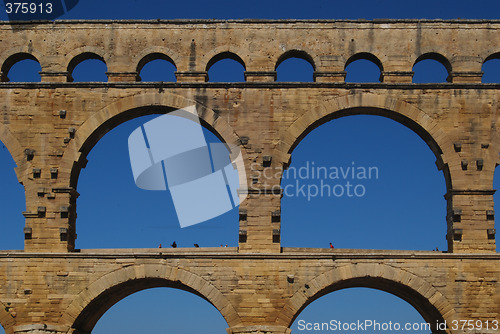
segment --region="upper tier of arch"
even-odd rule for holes
[[[481,82],[481,67],[484,62],[500,52],[500,21],[468,20],[378,20],[374,21],[332,20],[184,20],[180,21],[66,21],[31,23],[0,23],[3,39],[0,49],[0,63],[3,71],[8,70],[18,55],[30,55],[39,61],[42,68],[42,81],[71,81],[71,69],[90,52],[107,64],[110,81],[136,81],[139,62],[150,54],[163,54],[175,64],[179,81],[204,81],[207,71],[214,59],[230,54],[245,66],[247,79],[254,76],[251,81],[272,81],[274,71],[285,55],[296,54],[314,64],[316,81],[341,81],[346,65],[358,55],[369,55],[369,59],[374,59],[382,70],[383,82],[411,82],[412,66],[428,54],[434,55],[447,64],[451,82]],[[6,73],[2,73],[2,78],[6,78]],[[17,34],[21,29],[24,34]]]

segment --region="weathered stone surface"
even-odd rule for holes
[[[500,138],[498,134],[500,85],[481,84],[481,65],[486,59],[498,56],[500,41],[500,21],[427,21],[399,20],[395,21],[306,21],[66,22],[30,24],[1,24],[0,60],[4,82],[14,61],[35,57],[42,66],[42,83],[0,83],[0,138],[17,162],[16,174],[26,191],[25,251],[0,251],[0,322],[8,333],[89,333],[106,309],[132,292],[158,286],[169,286],[199,293],[219,310],[230,326],[229,333],[285,333],[299,312],[311,301],[328,292],[352,286],[364,286],[385,290],[409,301],[431,324],[439,320],[500,320],[500,256],[495,251],[493,193],[493,174],[499,161]],[[240,229],[246,233],[238,248],[216,249],[85,250],[75,253],[77,178],[93,145],[108,130],[132,118],[149,113],[163,113],[195,104],[205,124],[228,143],[241,146],[251,192],[241,207]],[[440,222],[448,225],[448,252],[379,251],[281,248],[279,243],[280,219],[279,173],[267,173],[274,177],[262,178],[262,171],[285,167],[295,146],[310,130],[331,119],[359,113],[385,116],[408,126],[427,142],[446,181],[447,216]],[[307,59],[315,69],[314,83],[275,83],[277,65],[289,56]],[[206,83],[208,68],[223,54],[244,63],[247,83]],[[450,83],[420,85],[411,83],[413,63],[426,57],[442,61],[450,73]],[[344,84],[346,63],[365,56],[379,64],[383,82],[370,84]],[[177,83],[139,83],[140,68],[159,55],[177,65]],[[78,62],[90,57],[103,59],[107,63],[109,83],[71,83],[71,72]]]

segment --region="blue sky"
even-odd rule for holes
[[[61,19],[166,19],[191,18],[222,19],[249,18],[284,19],[290,18],[305,19],[363,19],[386,18],[431,18],[452,19],[463,18],[486,19],[497,19],[499,6],[497,2],[489,0],[470,1],[466,0],[410,0],[406,1],[378,0],[338,1],[334,0],[286,1],[268,1],[264,0],[244,1],[219,0],[213,1],[187,1],[131,0],[116,1],[80,0],[78,4],[72,11],[61,17]]]
[[[344,168],[352,166],[377,168],[379,177],[368,180],[351,180],[365,189],[364,196],[316,197],[309,200],[301,196],[285,196],[282,201],[282,245],[288,247],[327,247],[330,241],[338,248],[372,248],[377,249],[446,250],[446,203],[443,196],[446,191],[443,174],[436,169],[434,155],[422,140],[409,129],[389,119],[375,116],[352,116],[328,122],[309,134],[293,151],[291,169],[297,169],[309,165]],[[155,248],[161,243],[166,247],[175,240],[180,247],[191,247],[195,243],[205,246],[237,246],[238,213],[236,209],[208,222],[183,229],[179,226],[169,193],[139,190],[134,184],[128,155],[127,140],[132,131],[155,116],[145,116],[121,124],[101,139],[88,156],[89,163],[81,173],[78,190],[81,195],[78,201],[77,248]],[[432,18],[453,19],[458,18],[499,19],[500,3],[496,1],[260,1],[152,1],[116,0],[105,1],[81,0],[76,7],[60,19],[128,19],[229,18],[315,19]],[[146,332],[207,333],[224,333],[227,325],[216,309],[200,298],[187,292],[164,288],[158,288],[137,293],[116,304],[99,322],[92,333],[97,334],[113,332],[130,333]],[[317,321],[371,319],[405,322],[419,322],[423,319],[410,305],[396,297],[380,291],[358,288],[334,292],[321,298],[306,308],[296,320]],[[22,249],[24,220],[20,212],[25,210],[23,188],[16,182],[13,161],[6,149],[0,144],[0,206],[2,230],[0,249]],[[278,81],[312,81],[312,70],[310,65],[302,61],[291,59],[281,64],[278,70]],[[231,60],[223,60],[212,67],[209,74],[211,81],[243,81],[241,65]],[[370,62],[363,60],[349,64],[347,82],[373,82],[378,80],[378,68]],[[440,64],[427,60],[415,65],[415,82],[442,82],[448,74]],[[145,66],[140,75],[144,81],[174,81],[173,66],[166,62],[156,61]],[[75,81],[105,81],[106,64],[90,61],[78,66],[73,74]],[[38,64],[25,61],[14,66],[8,76],[13,81],[37,81]],[[492,61],[484,65],[484,82],[500,82],[500,61]],[[296,180],[288,177],[281,186],[293,185]],[[208,141],[216,141],[214,134],[204,131]],[[296,322],[292,328],[295,333],[301,333]],[[6,20],[6,16],[1,8],[0,19]],[[494,189],[500,184],[497,176]]]

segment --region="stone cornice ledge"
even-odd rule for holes
[[[235,250],[231,252],[203,252],[188,250],[177,249],[174,251],[158,251],[154,252],[146,250],[142,252],[91,252],[89,249],[84,252],[62,253],[27,253],[20,251],[4,251],[0,252],[0,259],[5,258],[28,258],[32,259],[39,258],[48,258],[59,259],[63,258],[84,259],[167,259],[180,259],[184,258],[189,259],[205,259],[209,258],[216,259],[264,259],[287,260],[323,259],[338,260],[348,260],[395,259],[417,260],[428,259],[447,259],[451,260],[456,259],[481,260],[500,260],[500,253],[453,253],[422,251],[417,251],[413,252],[409,251],[400,252],[390,251],[374,251],[360,253],[348,252],[337,249],[330,251],[314,251],[313,249],[309,252],[297,251],[299,252],[287,251],[280,253],[239,253]]]

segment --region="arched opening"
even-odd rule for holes
[[[282,245],[286,247],[329,247],[330,241],[335,248],[423,250],[446,250],[446,203],[443,197],[450,185],[449,171],[443,168],[445,182],[434,161],[443,153],[429,134],[415,122],[397,113],[374,108],[345,109],[319,120],[297,139],[292,155],[291,163],[282,179],[281,234]]]
[[[482,77],[482,83],[500,83],[500,53],[495,53],[486,58],[482,66],[482,72],[484,73]]]
[[[1,211],[0,221],[2,232],[0,235],[0,249],[5,250],[19,250],[24,248],[24,239],[23,228],[25,223],[22,213],[26,207],[25,202],[24,187],[19,183],[14,170],[16,165],[12,157],[4,144],[0,141],[0,213]]]
[[[413,69],[414,74],[412,83],[439,83],[450,82],[451,80],[450,74],[452,70],[450,62],[443,56],[437,53],[426,53],[417,58],[414,64]]]
[[[4,301],[5,302],[0,302],[0,334],[4,334],[6,333],[11,334],[13,333],[13,329],[16,324],[15,310],[12,306],[12,302],[8,302]]]
[[[277,73],[277,81],[282,82],[310,82],[314,81],[313,76],[315,69],[315,65],[311,56],[304,51],[296,50],[292,50],[283,54],[277,61],[275,70]]]
[[[316,299],[302,310],[291,326],[292,332],[300,332],[311,328],[319,333],[348,331],[353,332],[365,331],[371,333],[382,333],[403,331],[418,334],[427,334],[431,332],[440,332],[436,329],[432,330],[431,326],[437,321],[444,323],[438,313],[429,314],[427,321],[419,312],[419,308],[412,306],[406,301],[390,293],[377,289],[361,287],[348,287],[329,292],[323,292],[324,295]]]
[[[383,71],[383,66],[380,60],[374,55],[370,53],[362,52],[363,53],[358,53],[350,57],[346,62],[345,67],[346,77],[345,82],[360,83],[380,82],[382,77],[381,75]]]
[[[170,328],[169,332],[191,332],[184,329],[193,328],[193,332],[217,332],[229,327],[219,310],[203,295],[178,281],[174,281],[158,278],[147,278],[143,279],[133,279],[109,288],[93,299],[83,309],[74,322],[72,328],[77,329],[79,333],[94,333],[125,332],[117,330],[121,326],[129,331],[134,325],[132,320],[139,316],[142,320],[137,322],[137,326],[141,326],[137,332],[154,332],[153,327],[162,326],[160,332],[166,332],[165,328]],[[200,326],[217,330],[213,331],[194,331]],[[147,321],[144,321],[145,308],[151,308],[147,314]],[[206,322],[200,320],[198,324],[191,319],[211,319]],[[155,319],[154,314],[162,315]],[[173,330],[183,327],[182,331]],[[131,321],[122,321],[127,318]],[[193,318],[195,314],[200,317]]]
[[[27,53],[18,53],[7,58],[3,65],[1,70],[2,74],[1,80],[4,82],[40,82],[41,78],[39,73],[42,69],[40,64],[38,60],[31,54]]]
[[[334,268],[319,275],[304,284],[304,287],[295,292],[284,307],[279,319],[283,325],[289,326],[301,316],[301,312],[321,297],[346,289],[357,288],[368,288],[386,292],[403,300],[410,304],[430,326],[430,330],[426,329],[426,333],[448,333],[450,324],[446,324],[445,320],[449,322],[455,317],[455,311],[450,303],[433,285],[417,275],[396,266],[382,264],[372,260],[368,262],[359,262]],[[376,307],[382,310],[388,310],[384,307]],[[390,330],[384,329],[385,333]],[[367,331],[372,332],[373,328]]]
[[[128,139],[131,133],[145,123],[162,114],[173,110],[163,107],[144,107],[124,112],[104,123],[87,139],[82,148],[82,160],[88,159],[85,170],[79,175],[82,165],[75,167],[72,173],[72,187],[78,186],[78,216],[77,227],[78,237],[76,244],[78,248],[147,248],[168,247],[175,241],[178,247],[204,247],[237,246],[238,216],[238,209],[235,208],[203,223],[181,228],[171,189],[164,191],[151,191],[138,188],[134,182],[129,154]],[[207,124],[202,121],[204,135],[207,143],[221,143],[220,136]],[[193,203],[193,210],[197,210],[202,203]]]
[[[175,76],[176,68],[174,61],[166,55],[161,53],[153,53],[146,56],[139,61],[137,68],[137,72],[139,75],[139,81],[147,81],[152,82],[156,81],[173,82],[177,81]]]
[[[208,73],[208,77],[210,82],[244,82],[245,80],[244,73],[246,69],[246,66],[244,62],[239,56],[234,53],[230,52],[223,52],[213,57],[208,63],[206,69]]]
[[[87,52],[79,55],[73,58],[70,62],[67,70],[69,74],[68,79],[69,82],[107,82],[108,80],[106,73],[107,71],[107,67],[103,57],[97,54],[91,52]]]
[[[91,334],[122,333],[224,333],[228,325],[218,310],[205,300],[197,295],[182,290],[170,288],[154,288],[135,293],[123,299],[110,308],[99,320],[93,330]]]

